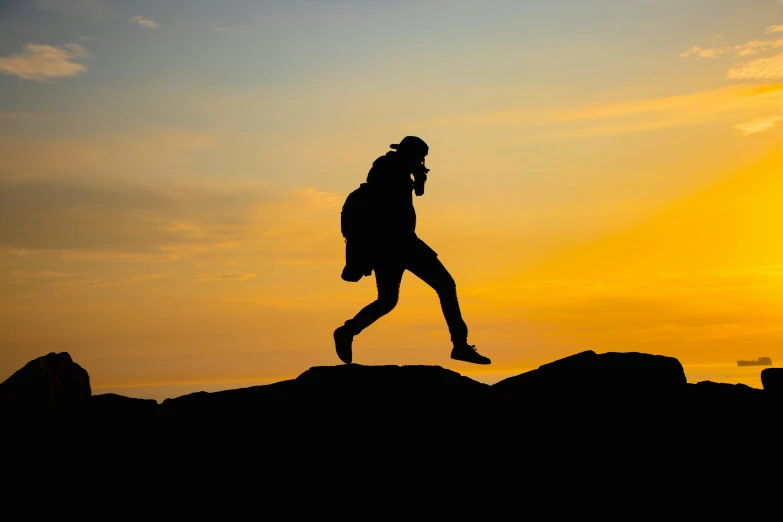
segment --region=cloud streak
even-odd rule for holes
[[[744,136],[764,132],[773,128],[781,121],[783,121],[783,117],[779,116],[774,116],[772,117],[755,119],[751,121],[735,125],[734,127],[738,129]]]
[[[747,56],[771,49],[775,49],[783,47],[783,39],[779,39],[775,41],[771,41],[753,40],[741,45],[735,46],[734,49],[736,52],[737,56]]]
[[[58,182],[36,182],[16,184],[0,183],[0,245],[27,250],[45,250],[78,256],[79,251],[89,258],[145,258],[151,261],[177,259],[216,248],[228,241],[246,239],[251,210],[265,199],[261,194],[184,189],[154,190],[138,187],[65,184]]]
[[[773,57],[756,59],[744,64],[739,65],[729,70],[726,76],[729,79],[778,79],[783,78],[783,53]]]
[[[137,15],[129,19],[129,23],[134,23],[147,28],[154,29],[162,28],[158,23],[154,21],[149,19],[145,19],[142,15]]]
[[[0,73],[15,76],[28,80],[45,82],[57,78],[73,77],[88,71],[86,66],[76,62],[90,58],[90,53],[83,47],[76,43],[69,43],[59,47],[42,44],[26,44],[24,52],[0,58]]]
[[[234,266],[241,257],[247,255],[270,264],[309,264],[332,260],[342,253],[339,229],[334,229],[333,220],[343,198],[332,193],[306,189],[271,197],[262,192],[245,189],[222,191],[213,187],[200,189],[173,187],[154,190],[132,186],[80,185],[41,181],[25,183],[0,183],[0,253],[15,257],[35,255],[67,261],[99,261],[127,264],[149,264],[182,261],[197,263],[200,268]],[[235,273],[233,268],[230,273],[202,274],[201,281],[245,281],[262,273],[249,270]]]
[[[716,58],[720,55],[725,53],[727,50],[720,48],[711,48],[705,49],[695,46],[694,46],[679,55],[680,57],[685,58],[692,56],[697,56],[701,58]]]
[[[726,88],[681,95],[604,104],[595,104],[559,111],[524,111],[512,110],[466,115],[458,118],[457,124],[501,126],[514,126],[534,128],[552,127],[565,124],[580,128],[557,130],[560,134],[582,136],[617,134],[647,130],[679,127],[720,120],[730,115],[763,108],[780,107],[783,102],[783,83],[762,85],[738,85]]]

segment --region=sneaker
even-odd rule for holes
[[[349,332],[346,326],[339,326],[334,332],[334,337],[337,354],[341,361],[347,364],[351,364],[352,360],[352,343],[354,335]]]
[[[474,345],[469,345],[465,342],[460,344],[455,344],[451,354],[451,358],[457,360],[478,364],[492,364],[490,359],[479,354]]]

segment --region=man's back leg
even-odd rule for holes
[[[352,346],[353,338],[380,318],[393,310],[399,300],[399,290],[404,268],[399,264],[380,264],[375,269],[375,275],[378,294],[377,299],[365,307],[353,318],[347,321],[335,330],[334,337],[336,349],[338,356],[344,363],[348,364],[352,363]]]

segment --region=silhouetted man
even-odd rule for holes
[[[420,278],[437,292],[453,343],[451,358],[478,364],[490,364],[490,359],[479,354],[473,345],[467,343],[468,329],[461,315],[457,297],[455,281],[437,257],[436,253],[415,234],[416,216],[413,204],[412,190],[419,196],[423,195],[428,170],[424,165],[428,150],[427,144],[416,136],[407,136],[398,144],[390,145],[393,150],[375,160],[367,178],[367,186],[370,190],[373,211],[372,232],[367,245],[375,274],[378,293],[377,299],[362,309],[355,317],[336,329],[334,333],[337,354],[344,363],[350,364],[352,360],[352,343],[355,336],[395,307],[398,301],[400,285],[404,271],[408,270]]]

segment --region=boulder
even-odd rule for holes
[[[163,415],[189,416],[216,415],[237,418],[261,415],[270,422],[285,419],[329,419],[333,421],[350,422],[354,419],[382,418],[386,419],[417,418],[424,416],[438,417],[457,410],[463,410],[485,397],[489,389],[487,385],[438,366],[367,366],[353,364],[310,368],[295,379],[267,385],[210,393],[200,392],[164,401],[161,405]]]
[[[254,451],[268,451],[270,455],[293,455],[306,461],[325,455],[384,455],[392,462],[399,455],[415,455],[431,460],[434,453],[462,451],[483,433],[487,434],[489,386],[438,366],[367,366],[352,364],[310,368],[295,379],[261,386],[209,393],[201,392],[163,401],[157,414],[175,426],[203,426],[203,430],[220,431],[215,437],[229,437],[231,447],[252,447]]]
[[[687,382],[682,365],[676,358],[634,352],[622,353],[613,352],[597,354],[593,351],[586,351],[541,366],[537,369],[499,382],[492,386],[493,392],[502,397],[528,402],[533,398],[540,401],[550,399],[567,399],[581,402],[598,396],[620,400],[639,397],[668,395],[682,391]]]
[[[7,409],[30,413],[44,410],[61,409],[84,405],[91,396],[90,378],[87,371],[73,361],[69,353],[65,352],[57,353],[53,352],[29,362],[0,385],[0,401]]]
[[[691,405],[698,404],[700,408],[717,408],[723,410],[737,408],[741,410],[756,404],[763,405],[764,391],[744,384],[723,383],[708,381],[702,381],[696,384],[688,384],[686,396]]]
[[[761,379],[764,391],[776,396],[783,397],[783,368],[767,368],[761,371]]]
[[[769,414],[768,402],[764,391],[744,384],[737,384],[702,381],[696,384],[688,384],[685,392],[679,402],[679,407],[672,414],[678,416],[682,430],[681,441],[691,441],[693,451],[701,451],[710,440],[720,440],[731,441],[739,447],[750,446],[760,443],[759,434],[768,432],[768,428],[778,420]]]
[[[449,404],[453,403],[462,404],[470,398],[479,397],[490,389],[487,385],[438,366],[365,366],[353,364],[311,368],[296,378],[296,382],[314,394],[330,400],[347,400],[377,404]]]

